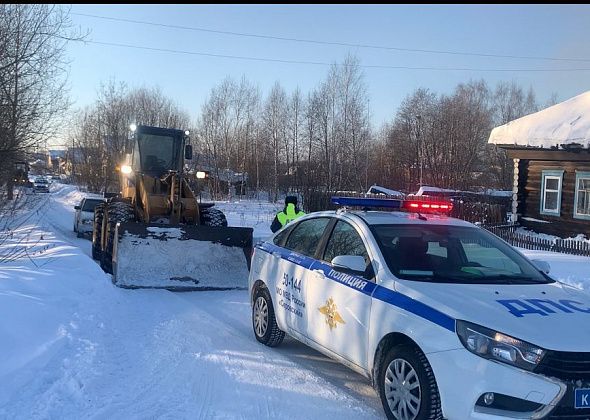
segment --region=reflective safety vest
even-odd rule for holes
[[[302,211],[299,211],[297,214],[295,211],[295,205],[291,203],[288,203],[285,214],[285,210],[282,211],[277,214],[277,218],[283,228],[287,223],[288,223],[295,219],[304,215],[306,214]]]

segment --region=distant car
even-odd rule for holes
[[[83,198],[79,205],[75,206],[74,226],[73,230],[77,233],[77,237],[81,238],[87,233],[92,233],[93,228],[94,210],[95,206],[103,202],[104,202],[104,198]]]
[[[46,178],[42,177],[37,177],[34,182],[33,185],[33,191],[36,192],[44,192],[49,193],[49,187],[50,183],[49,182]]]

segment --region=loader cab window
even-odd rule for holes
[[[141,169],[146,172],[162,173],[169,170],[179,170],[179,160],[178,156],[181,150],[182,139],[170,136],[166,136],[146,134],[141,134],[138,141],[141,164]]]

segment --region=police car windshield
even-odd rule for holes
[[[507,284],[553,283],[551,279],[540,272],[533,264],[523,257],[510,246],[483,229],[461,226],[429,225],[409,225],[375,225],[371,227],[390,270],[398,279],[443,283]]]

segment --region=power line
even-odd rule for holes
[[[435,54],[458,55],[486,57],[491,58],[505,58],[516,59],[579,62],[590,62],[589,58],[569,58],[534,56],[526,56],[499,54],[454,51],[410,48],[378,45],[350,43],[346,42],[317,40],[301,38],[296,38],[258,34],[217,30],[200,27],[168,24],[138,20],[101,16],[92,14],[78,13],[71,13],[72,15],[81,16],[99,19],[123,22],[146,25],[170,28],[237,36],[284,41],[339,46],[396,51],[426,53]]]
[[[256,57],[218,54],[193,51],[179,50],[118,43],[86,40],[81,42],[87,44],[91,44],[152,51],[170,53],[213,57],[220,58],[234,59],[292,64],[331,66],[333,63],[313,61],[290,60]],[[445,71],[469,71],[492,72],[567,72],[590,71],[590,68],[549,69],[519,68],[504,69],[500,68],[484,68],[450,67],[425,67],[403,66],[377,65],[358,65],[362,68],[388,69],[407,70],[422,70]],[[340,65],[346,66],[345,63]]]

